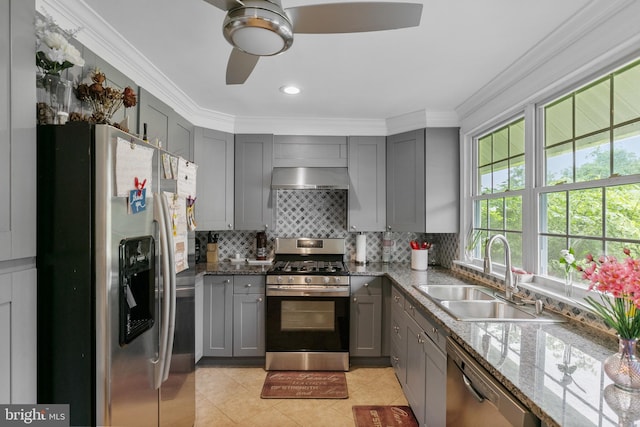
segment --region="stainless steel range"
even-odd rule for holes
[[[344,262],[345,248],[345,239],[277,238],[276,242],[274,266],[267,272],[266,285],[266,370],[310,370],[347,371],[349,367],[349,312],[350,280],[348,268]]]

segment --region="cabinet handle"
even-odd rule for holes
[[[363,285],[365,288],[369,286],[369,284],[368,283],[364,283]]]
[[[422,337],[421,334],[417,334],[417,339],[418,343],[422,344],[426,342],[425,341]]]
[[[250,288],[252,286],[251,283],[247,283],[249,284],[246,284],[246,287]]]
[[[224,282],[226,284],[230,283],[230,279],[225,279]]]
[[[355,230],[357,228],[355,227],[357,226],[353,225],[352,224],[351,229]]]
[[[399,333],[399,328],[400,330],[399,326],[394,326],[393,328],[396,333]]]
[[[261,297],[260,296],[257,300],[257,302],[261,303],[262,301],[263,303],[263,298]]]
[[[354,297],[353,300],[353,302],[357,302],[357,297]]]
[[[268,229],[268,224],[265,224],[264,227],[266,229]]]
[[[398,303],[400,299],[400,297],[396,295],[394,295],[394,299],[396,303]]]
[[[231,229],[233,228],[232,224],[228,224],[227,226],[230,230]]]
[[[437,334],[436,335],[438,334],[438,331],[436,327],[433,327],[432,330],[433,334]]]
[[[395,356],[392,356],[393,362],[397,364],[399,362],[399,358]]]

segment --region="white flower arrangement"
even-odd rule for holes
[[[73,38],[77,31],[67,31],[62,29],[56,24],[51,16],[47,15],[43,18],[37,17],[35,22],[36,44],[36,64],[44,74],[59,75],[60,72],[75,65],[84,66],[85,62],[79,50],[68,41]]]

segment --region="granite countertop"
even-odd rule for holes
[[[413,271],[408,264],[395,264],[371,263],[363,266],[353,264],[349,266],[351,275],[386,276],[418,307],[431,314],[446,332],[459,343],[509,390],[549,426],[616,426],[622,418],[613,408],[616,402],[640,408],[640,394],[632,395],[614,387],[603,371],[603,361],[618,349],[615,338],[573,321],[561,323],[475,322],[457,321],[412,286],[420,284],[454,285],[468,283],[466,279],[458,278],[451,270],[431,267],[426,271]],[[233,265],[227,262],[216,264],[198,264],[197,273],[206,274],[264,274],[270,266]]]

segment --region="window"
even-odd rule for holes
[[[543,145],[544,171],[539,199],[540,219],[538,236],[540,250],[539,273],[562,278],[563,270],[558,261],[560,250],[573,246],[579,260],[589,253],[596,255],[604,253],[621,256],[623,247],[630,247],[636,255],[640,253],[640,186],[638,174],[640,174],[640,62],[636,62],[559,99],[542,106],[544,137]]]
[[[524,175],[525,169],[524,118],[520,118],[476,140],[477,163],[475,178],[473,232],[480,237],[474,240],[476,244],[471,250],[476,258],[480,256],[479,252],[484,241],[489,236],[495,234],[504,234],[510,244],[513,265],[522,265],[522,194],[517,194],[525,188]],[[496,245],[493,250],[492,257],[497,260],[504,259],[504,251],[502,245]]]
[[[472,232],[467,237],[467,253],[473,244],[473,257],[480,258],[483,243],[490,234],[504,234],[510,242],[513,265],[534,269],[536,274],[561,279],[565,272],[558,260],[562,249],[573,247],[579,261],[588,253],[595,255],[606,254],[622,256],[622,248],[629,247],[634,255],[640,256],[640,59],[633,63],[609,73],[570,93],[566,93],[544,104],[526,107],[526,120],[539,120],[526,129],[540,129],[531,145],[525,145],[525,117],[519,117],[473,138],[473,181],[471,199]],[[499,262],[503,254],[502,245],[496,245],[492,257]],[[533,176],[532,182],[525,181],[525,176]],[[524,152],[535,148],[535,153]]]

